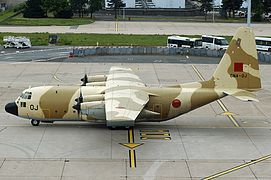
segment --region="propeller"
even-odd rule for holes
[[[87,82],[88,84],[88,78],[86,73],[83,78],[80,80],[83,82],[81,86],[86,86]]]
[[[73,104],[73,108],[76,110],[77,110],[79,116],[81,109],[81,103],[83,102],[83,98],[81,90],[81,89],[80,87],[80,92],[79,97],[74,100],[77,102],[74,106]]]

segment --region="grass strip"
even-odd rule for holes
[[[166,46],[167,42],[167,35],[137,35],[115,34],[80,34],[67,33],[63,34],[56,34],[60,37],[60,41],[57,45],[81,46],[96,46],[98,42],[99,47],[100,46],[156,46]],[[0,39],[3,39],[4,36],[25,36],[31,38],[32,45],[37,46],[41,46],[48,45],[48,41],[49,33],[0,33]],[[181,35],[182,36],[194,38],[201,36]],[[230,36],[224,36],[229,42],[232,37]],[[3,44],[2,40],[0,44]]]
[[[75,26],[80,25],[93,23],[94,21],[94,19],[88,18],[77,18],[65,19],[49,17],[47,18],[24,18],[20,16],[16,16],[16,17],[8,19],[0,24],[3,24],[1,25],[26,26],[48,26],[52,25],[59,26]]]

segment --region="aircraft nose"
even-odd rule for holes
[[[15,102],[10,103],[6,104],[5,109],[5,111],[11,114],[18,116],[18,107]]]

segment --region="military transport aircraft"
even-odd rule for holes
[[[30,88],[23,91],[22,95],[15,100],[15,102],[9,103],[4,107],[7,112],[20,117],[31,119],[32,126],[38,126],[40,122],[69,121],[80,120],[94,122],[104,121],[108,127],[112,128],[119,127],[130,127],[139,122],[156,122],[168,120],[176,117],[226,96],[230,95],[244,101],[258,101],[256,96],[251,92],[261,90],[261,83],[254,35],[251,28],[242,27],[239,28],[211,78],[206,81],[181,84],[173,86],[160,88],[148,87],[144,84],[138,76],[134,74],[130,68],[118,67],[111,67],[108,75],[85,76],[82,80],[83,86],[45,86]]]

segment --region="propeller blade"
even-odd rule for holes
[[[86,73],[83,78],[80,80],[83,82],[81,86],[86,86],[87,82],[88,84],[88,78]]]
[[[72,106],[73,108],[73,109],[77,110],[78,116],[79,116],[81,109],[81,104],[83,101],[83,97],[82,92],[80,87],[79,97],[74,100],[77,102],[76,104]]]
[[[74,109],[78,111],[80,111],[80,106],[81,105],[77,104],[72,106],[73,108]]]

